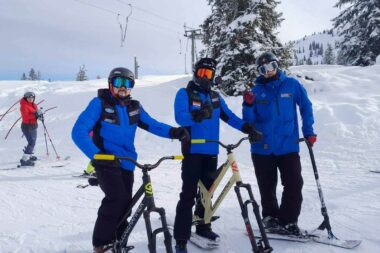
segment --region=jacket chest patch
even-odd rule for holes
[[[197,101],[193,100],[192,105],[196,107],[200,107],[201,106],[201,102],[199,101]]]
[[[281,95],[281,98],[291,98],[292,97],[292,93],[281,93],[280,97]]]
[[[132,117],[139,114],[139,109],[137,109],[132,111],[131,111],[128,113],[130,117]]]

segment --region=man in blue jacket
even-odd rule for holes
[[[192,139],[196,139],[219,140],[219,136],[220,118],[234,128],[252,136],[257,134],[253,127],[239,118],[229,109],[221,96],[217,92],[210,90],[213,83],[216,67],[216,60],[209,58],[202,58],[194,66],[193,80],[189,82],[186,88],[182,88],[177,92],[175,100],[175,118],[177,123],[188,130]],[[194,144],[190,142],[182,142],[182,151],[184,158],[182,165],[182,190],[176,210],[176,214],[174,226],[174,237],[176,240],[176,253],[187,253],[187,249],[186,244],[191,235],[192,215],[192,208],[195,202],[197,191],[197,183],[201,179],[206,188],[210,187],[214,180],[211,175],[217,170],[217,156],[219,152],[219,147],[217,143]],[[219,236],[211,230],[211,224],[196,225],[196,233],[211,240],[219,241]],[[195,214],[203,219],[204,213],[204,209],[201,203],[197,203]]]
[[[274,54],[267,52],[258,57],[256,61],[257,69],[260,75],[257,79],[255,87],[244,95],[243,110],[243,119],[255,125],[258,131],[263,132],[263,139],[251,145],[252,159],[261,196],[262,212],[264,225],[269,231],[276,232],[294,234],[298,235],[300,232],[297,222],[301,211],[303,179],[301,173],[301,166],[299,152],[299,129],[297,115],[297,104],[302,118],[302,132],[304,137],[308,139],[310,144],[314,144],[317,139],[312,127],[314,122],[312,105],[302,84],[294,78],[288,77],[278,67],[278,59]],[[281,182],[284,187],[280,207],[276,197],[277,175],[277,168],[280,172]]]
[[[89,158],[93,159],[94,155],[98,153],[103,153],[112,154],[118,156],[126,156],[137,159],[137,155],[134,144],[135,135],[137,127],[139,127],[161,137],[178,139],[181,141],[189,141],[189,135],[186,129],[181,127],[176,128],[159,122],[149,116],[138,101],[132,100],[130,94],[135,82],[133,73],[129,69],[119,67],[112,70],[109,75],[108,81],[109,89],[102,89],[98,90],[98,97],[92,99],[86,109],[81,113],[72,130],[72,138],[81,151]],[[98,211],[98,215],[93,232],[93,246],[96,253],[103,253],[105,246],[112,243],[114,239],[114,235],[120,236],[127,224],[123,226],[117,227],[124,215],[127,207],[132,197],[134,163],[125,160],[121,161],[99,161],[93,160],[92,163],[95,169],[100,188],[104,191],[105,196]],[[88,134],[93,130],[93,138]]]

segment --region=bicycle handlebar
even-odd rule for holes
[[[248,140],[249,140],[249,137],[243,137],[235,144],[225,144],[218,140],[213,140],[199,139],[195,139],[191,140],[191,143],[194,144],[203,144],[207,142],[210,142],[217,143],[221,146],[226,149],[232,150],[238,147],[243,141]]]
[[[183,156],[182,155],[172,156],[168,156],[162,157],[154,164],[141,164],[139,163],[134,159],[130,157],[117,156],[108,154],[97,154],[93,156],[95,160],[104,160],[113,161],[118,159],[119,160],[127,160],[131,162],[141,169],[144,169],[151,170],[159,166],[160,163],[165,160],[183,160]]]

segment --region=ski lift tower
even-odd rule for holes
[[[190,29],[188,30],[185,24],[184,29],[185,27],[185,32],[184,36],[191,39],[191,58],[192,68],[194,68],[195,61],[196,57],[195,42],[196,39],[201,39],[203,35],[202,36],[201,29]]]

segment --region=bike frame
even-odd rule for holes
[[[259,207],[253,196],[251,185],[243,183],[238,167],[237,162],[233,154],[232,150],[238,147],[244,140],[248,140],[250,138],[246,137],[240,140],[237,144],[231,145],[225,145],[219,141],[209,140],[192,140],[193,144],[197,143],[199,144],[207,142],[216,142],[227,150],[227,159],[218,169],[218,175],[209,189],[208,190],[200,180],[198,183],[201,202],[205,210],[203,219],[197,216],[193,215],[193,224],[207,224],[213,221],[213,216],[227,194],[233,186],[236,193],[241,210],[246,229],[250,240],[253,252],[256,253],[272,252],[272,249],[269,243],[261,218]],[[257,243],[256,241],[249,218],[248,211],[248,205],[252,203],[253,210],[261,235],[261,239]],[[216,190],[225,176],[230,167],[231,169],[232,175],[214,202],[212,202],[212,198]],[[244,201],[241,195],[241,189],[246,189],[250,198]]]
[[[115,253],[126,253],[132,250],[135,246],[128,246],[129,237],[138,221],[143,214],[145,223],[148,240],[148,248],[150,253],[156,253],[156,238],[157,234],[162,233],[164,234],[164,242],[167,253],[173,253],[172,246],[172,237],[169,231],[164,208],[156,207],[153,195],[152,183],[148,171],[156,167],[164,160],[170,159],[173,160],[183,160],[182,156],[162,157],[156,164],[152,165],[147,164],[141,165],[131,158],[127,157],[116,157],[112,155],[99,155],[95,155],[94,159],[99,160],[113,160],[117,159],[124,160],[128,160],[132,162],[137,166],[142,169],[143,176],[142,177],[143,182],[136,193],[133,196],[131,201],[128,206],[124,216],[117,227],[119,227],[128,220],[127,219],[132,212],[133,207],[137,204],[140,198],[144,197],[137,207],[121,236],[120,239],[115,241],[112,246],[108,247],[105,251],[110,250]],[[154,230],[152,228],[150,217],[151,212],[159,213],[162,226]]]

